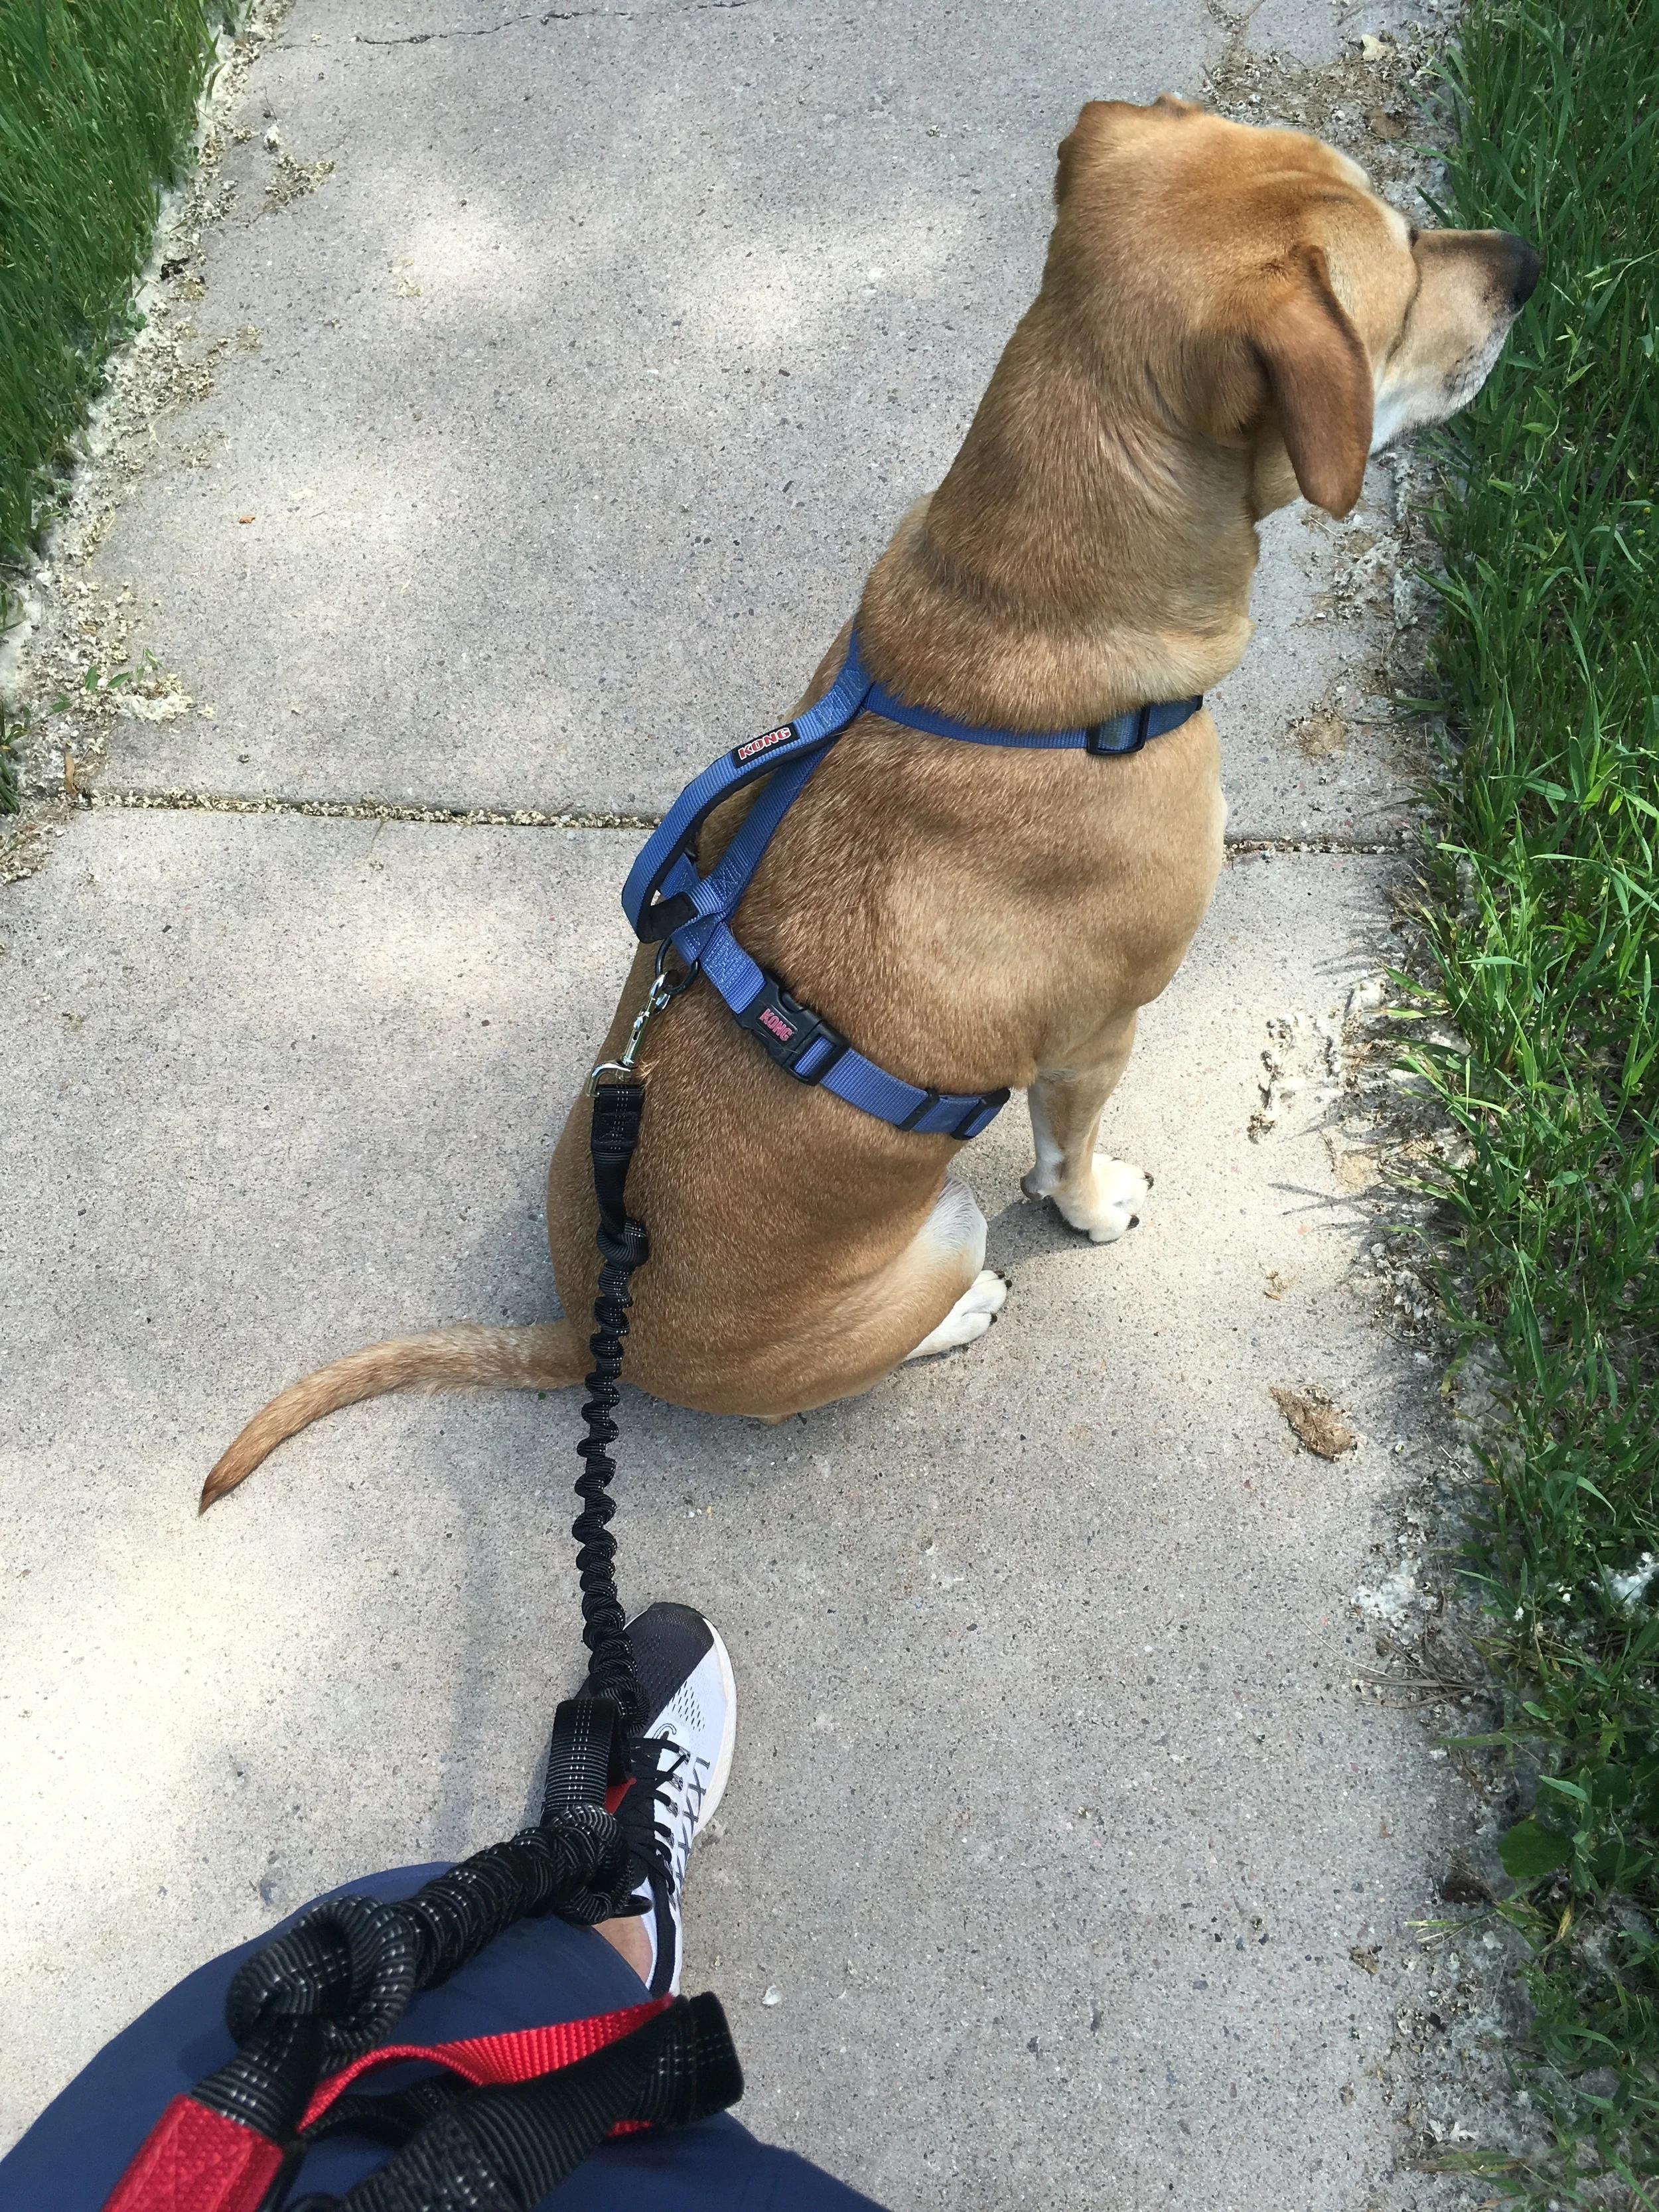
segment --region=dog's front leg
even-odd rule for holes
[[[1085,1068],[1044,1071],[1030,1089],[1028,1097],[1036,1162],[1021,1184],[1027,1196],[1051,1198],[1067,1223],[1098,1243],[1113,1242],[1135,1225],[1152,1178],[1139,1169],[1095,1152],[1102,1111],[1127,1060],[1134,1036],[1135,1017],[1133,1011],[1108,1036],[1094,1064]]]

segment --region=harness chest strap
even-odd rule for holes
[[[670,939],[690,969],[701,968],[741,1026],[757,1038],[775,1061],[801,1083],[820,1086],[897,1128],[967,1139],[979,1134],[1009,1099],[1007,1088],[971,1094],[943,1093],[911,1084],[866,1058],[819,1015],[795,999],[740,946],[728,925],[776,828],[836,738],[864,712],[958,741],[1026,750],[1078,750],[1108,757],[1136,752],[1148,739],[1180,727],[1200,709],[1201,697],[1146,705],[1097,725],[1045,733],[978,727],[899,700],[864,670],[854,630],[841,671],[826,696],[789,723],[738,745],[688,784],[638,857],[624,886],[622,903],[635,933],[646,943]],[[723,799],[762,775],[770,779],[709,876],[699,875],[693,855],[703,822]]]

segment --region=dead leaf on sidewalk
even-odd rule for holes
[[[1310,717],[1297,727],[1296,733],[1300,748],[1310,757],[1319,758],[1341,753],[1345,750],[1346,740],[1346,725],[1338,715],[1321,713]]]
[[[1327,1133],[1323,1141],[1331,1164],[1334,1178],[1340,1191],[1352,1192],[1371,1188],[1382,1179],[1382,1164],[1378,1152],[1359,1145],[1343,1146]]]
[[[1301,1393],[1274,1386],[1271,1395],[1297,1437],[1306,1449],[1329,1461],[1355,1448],[1358,1440],[1345,1413],[1323,1394],[1316,1390]]]
[[[1471,1867],[1462,1853],[1454,1856],[1451,1864],[1441,1884],[1440,1894],[1443,1900],[1451,1904],[1486,1905],[1493,1901],[1492,1889],[1485,1879]]]

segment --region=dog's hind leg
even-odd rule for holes
[[[983,1266],[987,1230],[985,1219],[967,1186],[950,1176],[910,1254],[915,1261],[934,1273],[942,1263],[953,1268],[957,1280],[967,1275],[967,1285],[937,1324],[903,1358],[910,1360],[965,1346],[984,1335],[1006,1300],[1008,1286],[1005,1278]]]
[[[905,1357],[908,1361],[966,1346],[986,1334],[1006,1298],[1009,1286],[1006,1279],[993,1269],[982,1269],[936,1328]]]
[[[373,1345],[324,1366],[286,1389],[249,1422],[211,1469],[201,1495],[202,1511],[246,1479],[277,1444],[323,1415],[366,1398],[407,1389],[435,1390],[472,1388],[559,1389],[581,1382],[588,1366],[584,1335],[565,1319],[509,1328],[465,1323]]]

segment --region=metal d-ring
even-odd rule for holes
[[[659,948],[653,978],[645,1002],[635,1017],[621,1058],[593,1066],[586,1081],[585,1095],[592,1098],[604,1079],[635,1080],[638,1054],[650,1022],[670,1003],[687,988],[697,975],[699,963],[694,961],[682,978],[672,981],[666,974],[666,963],[672,947],[672,940],[665,940]]]

